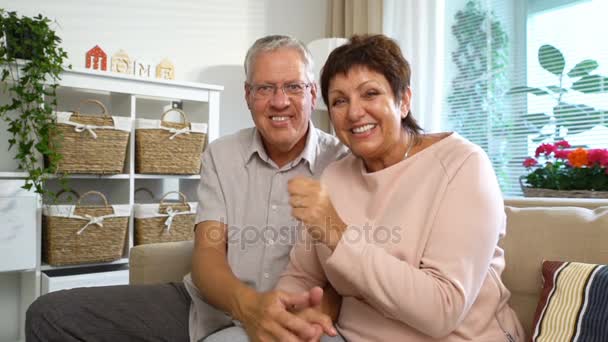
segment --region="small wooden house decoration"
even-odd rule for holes
[[[107,71],[107,54],[98,46],[100,45],[95,45],[94,47],[86,52],[86,56],[85,67],[88,69]]]
[[[173,64],[169,59],[165,58],[156,66],[156,78],[161,79],[168,79],[172,80],[175,79],[175,68]]]
[[[111,67],[111,71],[114,72],[119,73],[132,74],[132,63],[130,58],[125,51],[121,49],[116,53],[112,56]]]
[[[135,76],[148,78],[152,76],[151,65],[151,64],[145,61],[138,59],[133,62],[133,72]]]

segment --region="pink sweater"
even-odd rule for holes
[[[505,231],[505,218],[502,196],[490,162],[483,150],[454,133],[405,160],[377,172],[367,173],[361,160],[351,155],[330,165],[321,178],[339,215],[349,226],[334,252],[324,245],[310,245],[310,237],[302,231],[302,237],[290,253],[290,262],[278,285],[281,290],[302,291],[315,286],[325,286],[328,280],[343,298],[342,306],[337,326],[347,341],[507,341],[507,332],[517,341],[523,341],[523,331],[517,317],[507,304],[510,294],[499,278],[505,265],[503,251],[496,244]]]

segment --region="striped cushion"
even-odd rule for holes
[[[556,342],[565,341],[608,341],[608,266],[571,262],[544,261],[542,269],[544,284],[540,300],[537,307],[534,320],[532,340]]]

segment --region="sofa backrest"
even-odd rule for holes
[[[516,311],[528,337],[531,333],[533,318],[542,287],[541,265],[543,260],[576,261],[580,262],[608,264],[608,200],[572,200],[550,199],[509,199],[504,201],[507,217],[507,235],[499,242],[505,251],[506,266],[502,276],[505,285],[511,292],[510,306]]]

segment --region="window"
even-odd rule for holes
[[[444,114],[441,121],[443,130],[455,130],[486,150],[493,164],[505,196],[520,195],[519,176],[526,172],[521,164],[525,157],[531,155],[540,143],[566,139],[573,145],[594,148],[608,148],[608,76],[608,45],[604,43],[608,28],[604,23],[603,14],[608,13],[608,2],[600,0],[585,1],[559,0],[522,0],[510,1],[487,0],[450,1],[446,12],[446,61]]]

